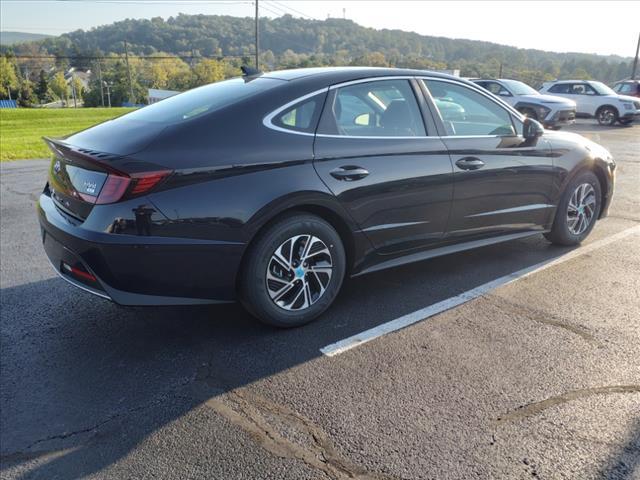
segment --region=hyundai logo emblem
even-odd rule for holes
[[[53,169],[56,174],[60,172],[61,168],[61,165],[59,160],[57,160],[54,164]]]

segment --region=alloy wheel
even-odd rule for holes
[[[570,199],[567,210],[567,225],[570,232],[574,235],[580,235],[588,229],[592,222],[594,217],[596,205],[596,196],[595,191],[592,185],[588,183],[584,183],[577,186]]]
[[[604,125],[611,125],[614,121],[615,123],[615,113],[612,109],[608,108],[603,108],[598,114],[598,122]]]
[[[267,266],[266,279],[267,291],[272,301],[282,309],[290,311],[298,311],[306,309],[317,302],[324,294],[331,280],[333,269],[333,260],[329,249],[325,243],[317,237],[312,235],[298,235],[288,239],[279,246],[272,255]]]

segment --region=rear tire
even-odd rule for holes
[[[571,246],[581,243],[591,232],[600,213],[601,205],[601,187],[597,177],[592,171],[585,171],[578,174],[567,186],[560,200],[555,216],[551,231],[544,234],[548,241],[558,245]]]
[[[248,251],[241,275],[240,288],[240,298],[245,308],[263,323],[282,328],[301,326],[312,321],[324,312],[334,301],[341,287],[346,269],[346,254],[339,235],[329,223],[314,215],[301,213],[284,217],[263,231]]]
[[[603,126],[613,126],[618,120],[618,112],[614,107],[610,106],[602,106],[596,113],[596,118],[599,124]]]

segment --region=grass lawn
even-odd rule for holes
[[[19,108],[17,109],[0,109],[0,161],[22,159],[45,158],[49,157],[50,151],[42,140],[43,136],[59,137],[76,132],[98,123],[122,115],[132,109],[126,108],[87,108],[37,109]]]

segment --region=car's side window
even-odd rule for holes
[[[552,93],[558,93],[567,94],[572,93],[571,90],[571,84],[556,84],[549,88],[549,92]]]
[[[589,85],[580,83],[581,84],[572,84],[571,89],[572,90],[568,93],[579,95],[596,95],[596,93],[594,89],[590,86]]]
[[[504,108],[485,96],[465,86],[454,83],[435,80],[423,80],[430,93],[443,121],[448,136],[491,135],[511,136],[516,134],[513,124],[511,114]]]
[[[357,137],[368,136],[376,137],[425,136],[426,131],[419,107],[414,93],[408,80],[381,80],[345,86],[337,89],[330,108],[326,108],[318,133]]]
[[[511,96],[510,92],[502,85],[496,82],[484,82],[480,84],[494,95],[503,96]]]
[[[312,133],[315,129],[317,122],[317,116],[319,115],[320,103],[320,96],[317,96],[301,102],[293,106],[276,116],[273,120],[273,124],[282,128],[303,132]]]

